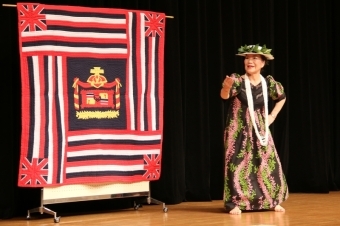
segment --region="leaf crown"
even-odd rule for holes
[[[242,46],[238,49],[238,53],[240,54],[245,53],[251,53],[266,54],[270,54],[270,53],[272,49],[268,49],[266,46],[266,45],[261,46],[258,44],[254,45],[246,45]]]

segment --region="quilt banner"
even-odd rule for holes
[[[106,182],[133,182],[159,180],[161,171],[163,122],[163,94],[165,14],[156,12],[106,8],[96,8],[72,6],[49,5],[34,3],[17,3],[22,92],[22,123],[18,186],[23,187],[42,187],[72,184]]]

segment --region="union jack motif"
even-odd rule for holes
[[[145,14],[146,21],[145,22],[145,26],[146,32],[145,30],[145,35],[148,36],[156,37],[156,35],[160,36],[161,37],[163,36],[164,20],[164,15],[157,14],[153,14],[147,13],[149,14]]]
[[[16,7],[18,7],[20,26],[21,32],[28,32],[35,31],[46,30],[46,19],[45,15],[41,14],[43,7],[40,5],[22,5],[20,4]]]
[[[43,185],[47,183],[48,165],[48,161],[47,159],[43,159],[33,158],[31,163],[27,158],[24,157],[21,161],[21,165],[20,174],[21,178],[20,179],[20,183],[28,185],[32,184],[39,185]]]
[[[144,168],[146,171],[144,175],[142,176],[146,179],[151,180],[157,179],[160,177],[160,173],[161,167],[160,169],[161,161],[161,155],[159,154],[153,154],[149,155],[144,155]]]

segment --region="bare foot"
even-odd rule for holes
[[[237,206],[233,208],[229,213],[233,215],[240,215],[242,211],[237,207]]]
[[[276,212],[285,212],[285,210],[282,206],[278,205],[277,206],[276,205],[274,209],[275,211]]]

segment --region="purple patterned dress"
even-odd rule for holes
[[[270,132],[267,146],[261,146],[252,124],[248,109],[244,78],[237,74],[233,74],[229,77],[233,78],[234,82],[230,91],[230,102],[224,135],[225,153],[225,170],[224,193],[224,206],[228,212],[236,206],[243,210],[258,210],[274,208],[288,198],[288,189],[285,177],[283,173],[279,157],[276,150],[272,137]],[[263,135],[265,126],[264,107],[264,102],[261,83],[255,86],[251,84],[254,106],[254,114],[258,129],[261,135]],[[285,98],[284,87],[271,76],[267,76],[266,79],[269,97],[275,101],[279,101]]]

